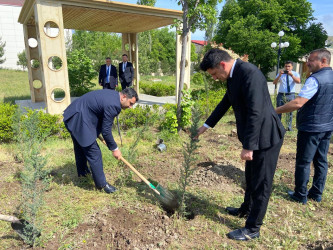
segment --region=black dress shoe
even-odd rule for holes
[[[299,202],[303,204],[304,206],[307,202],[307,197],[301,198],[303,197],[298,197],[295,193],[295,192],[290,190],[287,192],[289,197],[293,200],[297,202]]]
[[[98,189],[102,189],[107,193],[112,193],[118,190],[113,186],[108,183],[103,187]]]
[[[260,232],[252,232],[249,230],[245,228],[240,228],[242,229],[239,229],[232,231],[227,234],[228,238],[236,240],[245,241],[250,240],[255,238],[259,238],[260,234]]]
[[[240,208],[228,207],[226,207],[226,211],[231,215],[235,216],[239,216],[241,218],[246,217],[248,216],[248,212],[246,212]]]

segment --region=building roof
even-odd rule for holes
[[[0,5],[4,5],[15,6],[19,6],[19,7],[23,6],[24,2],[24,0],[0,0]]]
[[[173,24],[175,19],[182,19],[182,11],[158,8],[148,6],[133,4],[122,3],[114,1],[104,0],[51,0],[54,2],[61,3],[62,9],[64,28],[67,29],[83,30],[109,32],[124,33],[137,33]],[[33,8],[37,1],[41,4],[43,4],[44,0],[26,0],[19,16],[19,23],[30,25],[35,25],[35,20]],[[45,0],[46,5],[49,2]]]
[[[191,42],[199,45],[204,46],[208,44],[208,42],[207,41],[199,40],[191,40]]]

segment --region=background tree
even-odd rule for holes
[[[179,81],[177,109],[177,120],[179,125],[178,132],[180,129],[182,110],[181,111],[182,91],[184,86],[185,64],[186,60],[187,36],[190,31],[194,32],[197,29],[203,30],[207,29],[207,25],[211,24],[216,22],[216,16],[217,12],[216,7],[217,3],[223,2],[221,0],[178,0],[178,5],[182,5],[183,16],[181,21],[177,23],[178,28],[180,31],[182,48],[181,53],[180,72]]]
[[[27,60],[25,50],[23,50],[23,51],[17,54],[18,58],[18,60],[16,64],[19,66],[21,66],[24,71],[27,67]]]
[[[71,96],[80,96],[90,91],[95,85],[91,80],[98,75],[97,74],[92,65],[92,61],[86,54],[85,50],[81,50],[74,50],[67,56],[68,72],[70,91]]]
[[[138,0],[137,3],[138,5],[142,5],[153,6],[151,7],[155,6],[156,2],[156,0]]]
[[[327,36],[321,24],[314,26],[309,23],[315,19],[312,15],[313,11],[310,3],[306,0],[272,0],[268,1],[260,0],[227,0],[220,14],[216,35],[214,40],[218,43],[223,43],[224,47],[230,48],[238,54],[249,54],[249,61],[257,65],[265,75],[270,72],[277,62],[277,58],[275,52],[271,49],[270,44],[275,41],[276,42],[279,38],[277,34],[282,29],[285,33],[283,40],[290,42],[289,48],[285,50],[281,57],[281,61],[291,60],[298,61],[298,58],[309,52],[314,48],[324,47]],[[311,45],[305,40],[309,39],[307,31],[317,34],[321,34],[318,39],[313,40]]]
[[[301,48],[300,50],[301,55],[304,55],[315,49],[321,48],[324,47],[325,43],[327,39],[328,38],[327,33],[322,24],[323,23],[314,23],[312,22],[307,25],[302,26],[296,30],[295,31],[296,35],[301,38],[301,42],[300,44]]]
[[[122,44],[120,35],[113,33],[100,32],[86,31],[75,31],[72,37],[71,47],[69,48],[69,52],[76,50],[81,50],[83,49],[87,57],[91,59],[94,68],[97,73],[100,69],[100,65],[105,64],[105,57],[111,57],[112,60],[121,60],[122,51],[121,50],[121,44]]]
[[[164,28],[147,31],[140,33],[138,42],[139,46],[140,72],[147,75],[158,71],[159,66],[164,74],[171,74],[175,72],[176,63],[175,59],[176,55],[176,34],[167,27]]]
[[[4,63],[6,59],[1,57],[5,56],[4,55],[5,51],[4,49],[6,44],[5,42],[2,42],[2,37],[0,37],[0,64]]]

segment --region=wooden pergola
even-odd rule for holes
[[[182,11],[171,10],[133,4],[129,4],[105,0],[25,0],[18,21],[23,24],[26,54],[28,62],[29,82],[32,102],[46,102],[47,112],[53,114],[61,114],[66,107],[70,104],[70,96],[66,54],[64,29],[85,30],[107,32],[114,32],[122,34],[122,52],[128,54],[129,60],[133,63],[135,70],[134,87],[139,93],[139,69],[138,46],[138,33],[173,24],[175,19],[182,19]],[[181,41],[179,35],[177,35],[176,70],[176,97],[178,92],[178,87],[180,67]],[[189,88],[190,72],[190,52],[191,44],[189,41],[187,51],[187,59],[185,77],[185,83]],[[62,91],[65,97],[60,100],[54,97],[54,93],[58,90]],[[53,67],[53,58],[61,59],[61,68]],[[32,48],[29,42],[30,38],[37,39],[37,46]],[[39,60],[39,67],[36,68],[32,67],[32,60]],[[36,80],[42,84],[35,85]],[[190,41],[190,34],[187,40]],[[53,32],[54,29],[59,32]]]

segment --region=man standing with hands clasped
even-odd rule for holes
[[[209,128],[215,126],[232,105],[236,120],[238,138],[242,144],[243,148],[240,155],[241,159],[246,161],[245,166],[246,189],[243,203],[240,208],[226,207],[228,213],[234,216],[247,217],[245,227],[232,231],[227,234],[228,237],[235,240],[248,240],[259,237],[259,233],[267,208],[272,186],[273,179],[281,146],[282,146],[285,130],[272,105],[267,85],[266,79],[259,69],[255,66],[239,59],[235,60],[225,51],[217,49],[211,49],[205,55],[200,65],[201,70],[208,72],[212,76],[214,80],[218,79],[222,81],[226,81],[227,87],[227,91],[223,98],[209,117],[203,126],[198,129],[198,136],[202,134]]]
[[[111,64],[111,60],[110,57],[107,57],[106,60],[106,64],[102,65],[100,69],[99,75],[99,79],[98,81],[101,86],[103,86],[103,89],[112,89],[114,90],[118,85],[118,80],[117,71],[116,67]]]
[[[305,83],[299,94],[295,99],[280,107],[276,108],[276,112],[279,114],[297,110],[297,127],[298,131],[297,140],[296,166],[295,173],[295,187],[294,191],[288,191],[289,198],[301,203],[306,204],[308,198],[312,199],[318,202],[321,201],[326,179],[328,168],[327,155],[329,147],[331,135],[333,130],[333,72],[331,67],[329,67],[331,58],[330,52],[326,49],[318,49],[311,52],[306,63],[309,69],[312,73]],[[307,187],[309,179],[311,162],[313,162],[314,168],[314,174],[312,186],[308,192]]]
[[[122,57],[122,63],[119,64],[119,79],[121,83],[122,89],[124,89],[127,87],[128,87],[132,86],[132,82],[134,77],[134,71],[133,66],[131,62],[128,62],[128,56],[125,54],[123,54]]]
[[[274,81],[272,83],[276,85],[280,81],[280,85],[278,93],[276,100],[276,105],[277,107],[281,106],[290,101],[295,99],[295,84],[301,83],[300,75],[297,72],[293,71],[292,72],[293,66],[291,61],[286,61],[285,63],[284,70],[281,70]],[[292,121],[293,115],[291,111],[290,113],[288,113],[288,125],[287,129],[288,131],[292,131]],[[279,114],[279,118],[281,119],[281,114]]]

